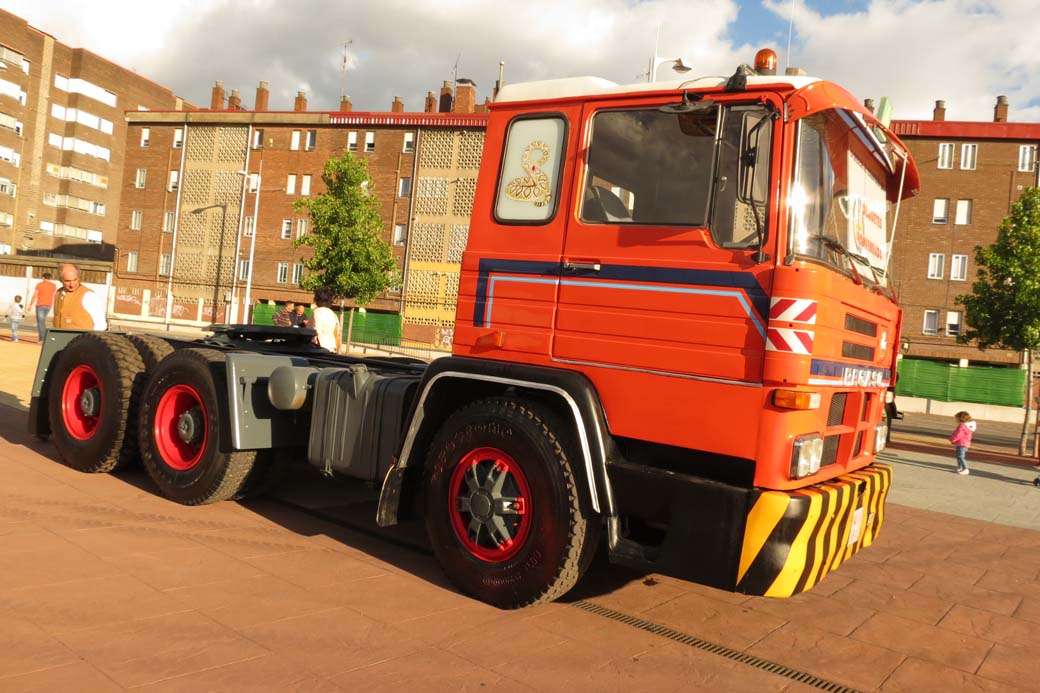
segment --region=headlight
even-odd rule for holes
[[[874,446],[875,453],[879,453],[885,449],[887,440],[888,426],[887,422],[882,422],[876,427],[875,444],[875,448]]]
[[[791,467],[791,478],[802,478],[816,473],[821,465],[823,450],[823,438],[817,434],[811,434],[796,438],[793,444]]]

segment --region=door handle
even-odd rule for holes
[[[563,270],[566,272],[573,272],[584,271],[599,272],[601,269],[601,264],[597,262],[573,262],[565,261],[563,264]]]

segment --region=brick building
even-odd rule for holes
[[[126,110],[149,109],[173,110],[192,107],[161,86],[84,49],[69,47],[10,13],[0,10],[0,254],[35,254],[112,260],[116,235],[119,200],[123,186],[124,154],[128,126],[123,115]]]
[[[366,160],[385,225],[385,239],[392,243],[400,267],[405,270],[403,287],[374,300],[366,309],[404,319],[403,338],[432,343],[452,321],[461,249],[464,245],[486,121],[471,85],[445,86],[440,99],[429,93],[422,113],[406,113],[399,97],[384,114],[352,112],[349,99],[344,99],[338,112],[309,112],[304,93],[298,93],[290,111],[270,111],[267,83],[258,86],[254,111],[245,110],[236,89],[225,98],[224,86],[216,83],[209,110],[128,112],[124,189],[118,224],[114,314],[148,321],[200,323],[242,320],[247,290],[250,303],[293,300],[310,304],[311,294],[298,288],[308,248],[293,249],[293,240],[310,231],[308,215],[293,212],[293,201],[324,192],[321,174],[326,161],[348,150]]]
[[[1025,188],[1038,185],[1037,147],[1040,142],[1040,124],[1007,122],[1008,104],[1005,96],[997,99],[992,122],[946,121],[946,102],[937,100],[932,119],[893,121],[893,129],[909,147],[920,169],[921,192],[902,206],[897,234],[893,244],[892,280],[904,310],[902,350],[905,356],[977,364],[1021,364],[1021,353],[956,344],[956,336],[965,329],[963,307],[955,303],[956,296],[969,293],[976,274],[974,247],[990,245],[996,238],[999,225]]]

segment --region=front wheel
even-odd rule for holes
[[[160,363],[146,386],[141,405],[139,426],[141,455],[145,468],[164,496],[184,505],[198,505],[233,498],[240,492],[253,467],[257,453],[250,451],[224,451],[221,445],[221,427],[228,418],[221,404],[226,398],[225,363],[223,353],[210,349],[182,349],[166,356]]]
[[[509,398],[490,398],[472,403],[451,416],[435,437],[427,462],[426,525],[435,554],[446,574],[466,593],[500,608],[516,608],[556,599],[574,587],[594,555],[598,530],[576,475],[563,426],[550,411]]]

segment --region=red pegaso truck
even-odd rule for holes
[[[901,314],[886,275],[900,200],[915,193],[919,177],[907,149],[877,117],[840,86],[811,77],[774,75],[775,55],[765,52],[729,77],[621,86],[601,79],[574,78],[505,86],[492,106],[460,282],[452,355],[426,365],[408,359],[337,356],[310,345],[311,331],[251,326],[212,326],[213,336],[199,339],[52,330],[43,349],[33,392],[30,429],[51,437],[67,465],[100,473],[140,459],[163,495],[182,504],[201,504],[261,492],[293,460],[372,483],[379,493],[377,519],[381,526],[422,518],[437,560],[459,589],[505,609],[555,599],[574,586],[600,546],[617,562],[748,594],[784,597],[809,589],[879,535],[892,473],[875,459],[885,442],[884,396],[894,377]]]

